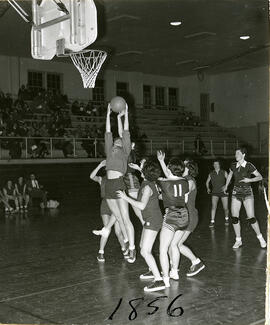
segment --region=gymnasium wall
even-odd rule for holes
[[[268,96],[269,80],[269,72],[268,67],[259,67],[259,68],[220,74],[216,75],[205,75],[204,81],[199,81],[196,75],[180,78],[145,74],[138,72],[128,72],[112,70],[105,70],[100,73],[100,77],[105,79],[105,92],[107,101],[115,95],[116,91],[116,81],[125,82],[129,83],[129,91],[133,96],[136,104],[143,104],[143,99],[142,86],[144,84],[153,86],[174,87],[179,89],[179,105],[184,106],[196,114],[200,115],[200,93],[210,93],[210,103],[214,103],[214,112],[209,113],[211,120],[218,122],[221,126],[232,127],[243,127],[251,125],[256,125],[257,122],[263,122],[268,121],[268,108],[269,100]],[[27,84],[27,70],[34,70],[48,72],[55,72],[63,74],[63,92],[67,94],[71,98],[79,98],[87,100],[92,98],[92,90],[85,90],[82,86],[82,82],[78,72],[71,63],[67,63],[58,60],[48,61],[40,61],[27,58],[0,56],[0,88],[5,92],[9,92],[13,94],[17,94],[19,85]],[[69,58],[65,60],[69,62]]]

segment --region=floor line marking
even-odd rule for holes
[[[83,281],[85,282],[80,282],[69,285],[58,287],[53,288],[39,291],[28,294],[23,295],[9,298],[2,299],[1,298],[0,303],[3,303],[11,301],[29,297],[41,294],[46,293],[52,292],[69,288],[86,284],[90,284],[91,282],[103,280],[107,278],[117,277],[120,275],[116,275],[114,276],[110,276],[91,280]],[[129,273],[139,272],[137,268],[136,270],[128,272]]]

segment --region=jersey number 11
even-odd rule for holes
[[[181,197],[182,195],[182,185],[180,184],[178,184],[178,187],[175,183],[174,188],[174,197]]]

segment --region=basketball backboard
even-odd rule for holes
[[[36,59],[51,60],[56,54],[63,54],[67,52],[78,52],[84,49],[95,41],[97,36],[97,14],[95,5],[93,0],[42,0],[39,6],[36,0],[32,0],[32,8],[33,24],[31,32],[31,49],[32,57]]]

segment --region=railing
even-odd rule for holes
[[[100,158],[104,157],[104,138],[74,138],[60,137],[56,138],[48,137],[0,137],[0,159],[19,159],[50,158]],[[237,140],[228,141],[224,140],[215,140],[204,141],[204,147],[200,146],[198,141],[196,147],[194,141],[190,140],[172,141],[166,140],[162,141],[148,140],[136,140],[137,146],[144,155],[155,155],[157,150],[164,150],[171,155],[195,155],[193,154],[208,156],[229,156],[234,155],[235,150],[239,144]],[[257,151],[253,150],[253,154],[268,155],[268,144],[262,143]]]

